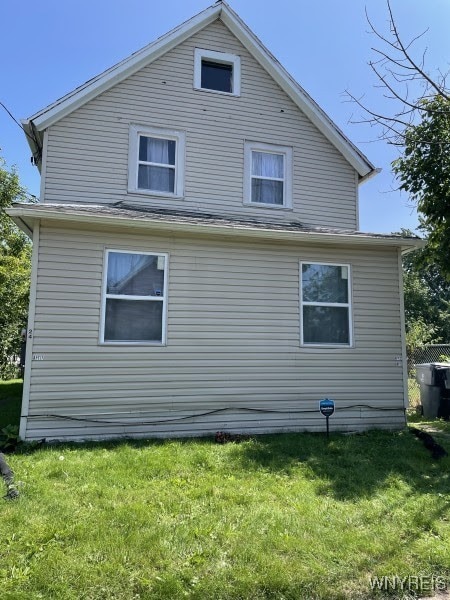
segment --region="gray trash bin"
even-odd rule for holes
[[[433,419],[438,417],[442,395],[442,389],[440,381],[443,370],[446,371],[445,376],[449,377],[450,363],[424,363],[416,365],[416,379],[420,386],[420,392],[421,402],[423,409],[423,417]]]

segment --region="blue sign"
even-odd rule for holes
[[[319,407],[320,411],[323,415],[327,417],[331,416],[334,412],[335,408],[335,404],[333,400],[325,398],[325,399],[319,401]]]

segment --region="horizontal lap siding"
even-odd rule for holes
[[[317,415],[318,399],[331,396],[341,408],[364,404],[376,407],[401,407],[403,395],[402,370],[394,359],[401,354],[400,315],[396,250],[358,250],[271,243],[245,242],[223,238],[175,237],[68,229],[41,226],[33,354],[44,358],[33,362],[27,439],[124,435],[194,435],[225,429],[234,431],[313,430],[323,428],[323,419]],[[104,247],[169,252],[168,343],[166,347],[110,346],[98,344],[101,307],[101,284]],[[353,280],[353,313],[355,349],[300,348],[299,342],[299,260],[351,263]],[[358,429],[373,426],[400,426],[403,422],[402,413],[373,411],[357,407],[336,412],[332,426],[342,429]],[[82,419],[126,421],[127,426],[62,420],[48,415],[66,415]],[[154,422],[188,416],[193,418],[168,424]],[[195,416],[219,408],[228,410],[214,415]]]
[[[331,226],[356,228],[356,172],[285,94],[222,23],[215,22],[147,67],[49,128],[45,192],[45,202],[84,202],[106,204],[119,201],[131,201],[148,206],[204,210],[292,220],[293,215],[305,222]],[[128,136],[130,122],[186,131],[185,200],[172,200],[127,194]],[[243,206],[243,164],[245,139],[292,146],[294,150],[293,199],[293,212]],[[237,98],[193,90],[193,55],[196,46],[240,55],[242,64],[242,96]]]

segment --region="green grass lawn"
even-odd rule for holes
[[[334,436],[328,444],[322,436],[302,434],[261,437],[253,441],[220,446],[206,440],[52,446],[29,454],[10,455],[9,461],[22,485],[20,500],[3,504],[1,517],[0,582],[1,598],[99,598],[366,598],[372,597],[368,576],[430,574],[450,576],[449,459],[434,464],[420,442],[407,432],[373,433],[354,437]]]
[[[371,590],[369,576],[450,576],[450,458],[435,462],[419,440],[407,431],[375,432],[354,436],[332,435],[328,442],[323,435],[301,434],[262,436],[239,443],[218,445],[209,439],[52,445],[37,450],[25,449],[7,458],[21,484],[21,497],[15,502],[0,501],[0,599],[5,600],[61,599],[65,600],[196,599],[360,599],[384,596]],[[450,452],[450,441],[440,441]],[[404,596],[392,593],[391,599]]]

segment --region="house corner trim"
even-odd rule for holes
[[[405,314],[403,276],[402,252],[400,247],[398,250],[398,273],[399,289],[400,311],[400,324],[401,334],[402,356],[403,384],[404,405],[405,411],[405,427],[406,425],[406,410],[409,404],[408,383],[407,353],[406,346]]]
[[[23,391],[21,412],[19,436],[22,440],[26,440],[26,435],[29,406],[31,379],[31,370],[33,353],[34,337],[34,326],[36,298],[38,263],[40,235],[40,225],[38,220],[33,229],[33,247],[31,271],[30,297],[27,330],[27,344],[25,365]]]

